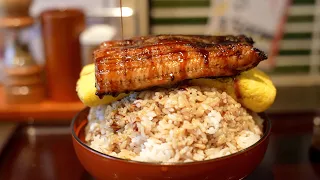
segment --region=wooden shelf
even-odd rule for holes
[[[12,105],[6,104],[2,86],[0,88],[0,121],[13,121],[18,122],[49,121],[51,122],[71,121],[71,120],[75,114],[85,107],[80,101],[74,102],[68,102],[64,103],[60,102],[56,102],[48,100],[44,100],[43,102],[35,104],[20,104]]]

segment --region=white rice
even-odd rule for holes
[[[86,128],[86,142],[93,149],[112,156],[139,161],[168,163],[173,162],[186,162],[206,160],[216,158],[234,153],[246,148],[257,142],[262,136],[262,120],[258,115],[250,113],[232,98],[224,92],[220,92],[213,88],[194,86],[183,88],[178,88],[150,90],[141,92],[136,92],[121,100],[108,105],[103,105],[91,108],[88,118],[88,124]]]

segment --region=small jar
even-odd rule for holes
[[[19,36],[18,29],[11,29],[7,34],[4,59],[3,84],[7,104],[33,103],[37,103],[41,101],[45,98],[45,93],[42,69],[39,65],[37,65],[29,51],[28,47],[19,41],[18,34]]]

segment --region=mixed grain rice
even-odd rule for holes
[[[86,128],[86,142],[92,148],[98,151],[112,156],[139,161],[168,163],[173,162],[185,162],[207,160],[231,154],[253,145],[261,138],[263,120],[255,114],[250,112],[244,108],[231,97],[224,92],[220,92],[213,88],[193,86],[182,88],[160,89],[133,93],[129,96],[121,100],[108,105],[103,105],[91,108],[88,118],[88,124]]]

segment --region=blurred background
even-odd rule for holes
[[[268,52],[270,60],[260,68],[270,75],[278,90],[276,101],[267,113],[283,113],[310,112],[318,111],[320,107],[320,17],[319,13],[320,5],[317,0],[291,0],[281,2],[276,0],[264,1],[238,0],[122,0],[123,30],[122,34],[120,15],[120,0],[0,0],[0,152],[21,124],[37,124],[68,125],[75,114],[84,108],[83,104],[79,101],[75,91],[76,81],[83,66],[92,63],[92,52],[102,41],[113,40],[151,34],[213,34],[243,33],[254,37],[257,45]],[[21,146],[25,143],[34,143],[33,134],[38,133],[68,134],[68,128],[53,128],[47,127],[41,130],[29,127],[20,133],[29,135],[19,140]],[[22,153],[17,151],[14,155],[18,156]],[[32,152],[25,148],[26,154]],[[65,145],[70,146],[69,139]],[[46,142],[45,138],[39,142]],[[0,174],[5,171],[0,169]]]
[[[103,41],[121,39],[120,0],[57,0],[53,1],[41,0],[1,0],[2,17],[0,33],[0,66],[3,70],[1,74],[1,91],[0,96],[3,100],[0,105],[0,118],[25,119],[29,118],[30,109],[34,110],[34,115],[42,118],[41,112],[50,112],[56,111],[54,118],[69,119],[65,107],[61,114],[58,107],[64,107],[64,102],[72,102],[67,109],[72,109],[69,114],[82,108],[78,102],[73,89],[81,67],[92,62],[91,52]],[[123,0],[123,34],[124,38],[142,35],[155,34],[247,34],[253,37],[258,47],[269,53],[269,59],[262,68],[271,76],[278,89],[278,98],[270,111],[300,111],[318,108],[320,104],[319,86],[320,82],[319,65],[319,30],[317,10],[318,6],[315,0],[301,0],[283,1],[269,6],[263,2],[246,0],[242,1],[208,0]],[[54,9],[78,9],[84,17],[76,24],[72,25],[72,12],[66,13],[64,18],[58,17],[56,21],[52,18],[46,18],[45,12]],[[33,69],[25,68],[24,73],[17,75],[17,67],[28,67],[28,63],[34,65]],[[229,20],[237,16],[242,22],[241,30],[237,27],[240,23]],[[45,106],[46,110],[39,110],[37,105],[30,105],[31,103]],[[53,11],[46,16],[58,16]],[[61,78],[65,80],[58,83],[56,80]],[[63,31],[63,27],[68,28],[69,32]],[[23,114],[22,109],[28,111]],[[63,26],[62,20],[67,24]],[[258,29],[269,29],[262,31]],[[49,115],[44,113],[43,117]],[[62,43],[67,47],[62,47]],[[16,69],[12,68],[14,64]]]

